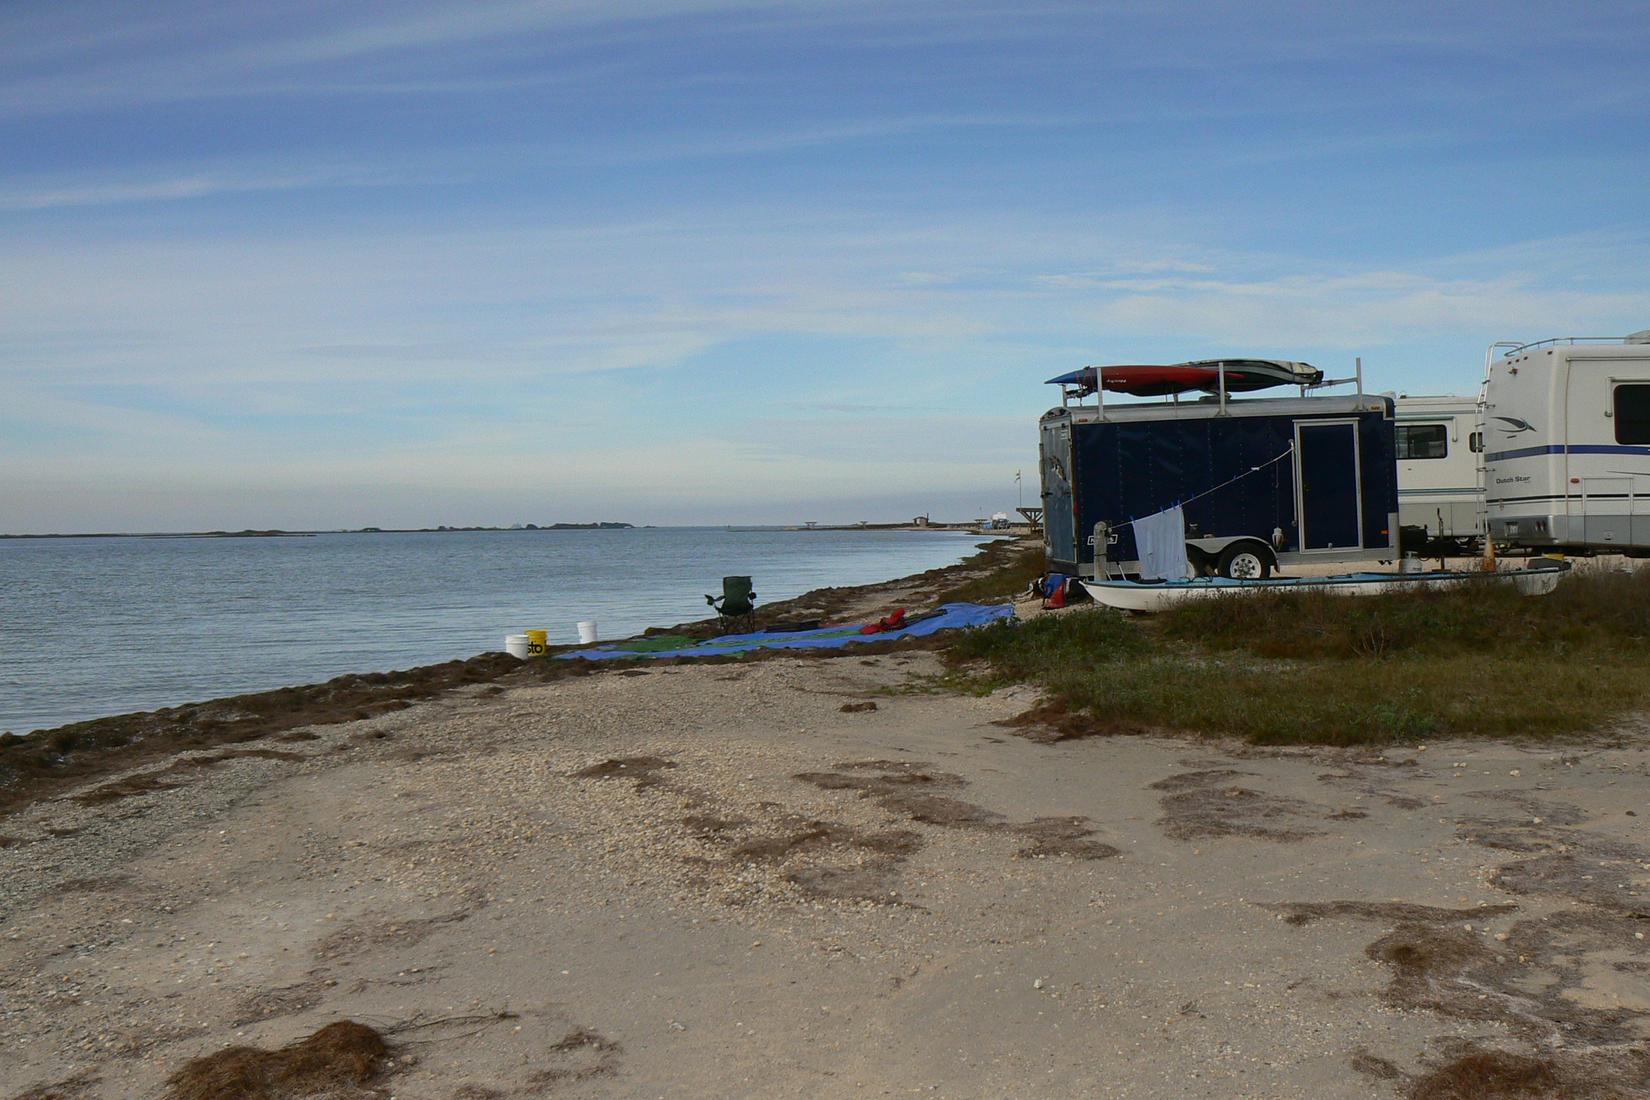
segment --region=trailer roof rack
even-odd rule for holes
[[[1557,337],[1521,344],[1511,341],[1504,341],[1491,345],[1491,352],[1498,348],[1503,349],[1502,357],[1506,358],[1528,350],[1549,347],[1596,343],[1610,344],[1650,342],[1650,329],[1624,337],[1620,336],[1571,336]]]
[[[1226,365],[1231,364],[1235,370],[1239,363],[1269,363],[1305,367],[1309,364],[1277,360],[1230,360],[1205,360],[1175,365],[1171,368],[1122,365],[1111,367],[1100,365],[1090,366],[1047,381],[1061,385],[1062,407],[1083,406],[1085,398],[1092,396],[1103,415],[1107,400],[1101,373],[1107,370],[1127,371],[1176,369],[1186,367],[1203,367],[1218,373],[1211,391],[1190,400],[1198,402],[1215,400],[1224,411],[1229,398],[1240,392],[1229,389],[1226,384]],[[1317,380],[1303,383],[1282,382],[1277,384],[1294,386],[1302,397],[1330,387],[1355,385],[1357,395],[1362,396],[1364,392],[1361,356],[1354,360],[1354,374],[1343,378],[1328,378],[1317,372]],[[1168,397],[1168,403],[1181,404],[1182,393],[1138,395]]]

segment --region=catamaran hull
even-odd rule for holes
[[[1319,577],[1246,581],[1208,578],[1174,582],[1145,582],[1121,580],[1079,582],[1092,599],[1102,605],[1127,611],[1154,612],[1191,600],[1282,592],[1314,592],[1340,596],[1357,596],[1420,589],[1493,584],[1511,584],[1523,595],[1544,595],[1550,593],[1570,570],[1567,563],[1563,567],[1485,572],[1442,572],[1399,574],[1364,573]]]

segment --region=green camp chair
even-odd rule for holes
[[[753,590],[751,576],[729,576],[723,578],[723,594],[719,597],[706,594],[707,605],[714,607],[725,632],[732,624],[740,622],[749,625],[755,609],[756,594]]]

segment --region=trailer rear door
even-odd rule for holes
[[[1082,557],[1076,536],[1072,479],[1072,429],[1069,419],[1043,424],[1041,443],[1041,474],[1043,514],[1046,554],[1052,562],[1070,563],[1074,568]]]
[[[1361,482],[1356,421],[1297,421],[1295,425],[1296,472],[1299,489],[1300,534],[1302,551],[1356,549],[1362,546],[1362,525]]]

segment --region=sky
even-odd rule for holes
[[[1058,397],[1042,380],[1084,364],[1248,355],[1306,360],[1339,377],[1361,356],[1371,390],[1475,393],[1490,341],[1650,329],[1650,4],[986,3],[886,0],[799,4],[718,0],[200,3],[8,0],[0,12],[0,533],[306,528],[611,520],[663,524],[960,518],[1036,500],[1036,420]]]

